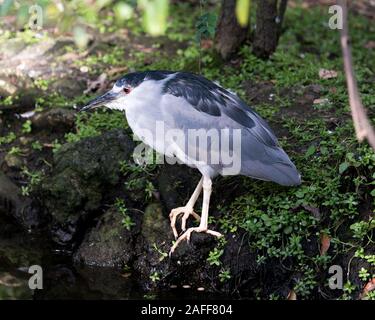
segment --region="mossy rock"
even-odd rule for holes
[[[90,266],[111,267],[125,267],[134,257],[134,235],[139,229],[139,219],[135,218],[136,223],[129,231],[123,226],[122,221],[123,218],[119,212],[114,209],[110,209],[100,218],[95,226],[85,237],[82,243],[74,256],[74,260],[76,263]]]
[[[70,130],[74,127],[75,123],[76,112],[72,110],[61,108],[52,108],[54,109],[47,110],[36,114],[31,118],[32,124],[35,129],[48,131],[52,132],[61,131],[66,132],[66,130]]]
[[[79,230],[80,226],[84,224],[94,211],[101,207],[103,199],[116,190],[121,177],[119,161],[130,159],[133,148],[133,143],[123,130],[114,130],[99,136],[87,138],[77,142],[63,145],[54,157],[54,166],[51,175],[42,182],[39,192],[44,203],[46,210],[52,218],[51,225],[53,238],[60,243],[71,242]]]
[[[171,231],[169,224],[169,219],[163,215],[163,210],[160,204],[156,203],[152,203],[146,207],[142,225],[142,229],[141,232],[143,236],[147,243],[151,246],[162,242],[169,238],[169,234]]]
[[[22,227],[27,230],[31,230],[43,224],[43,217],[39,209],[33,200],[27,197],[21,195],[21,191],[19,187],[10,180],[4,173],[0,172],[0,218],[3,217],[10,218],[18,223]]]

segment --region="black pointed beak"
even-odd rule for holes
[[[116,99],[118,95],[119,94],[112,91],[110,91],[96,98],[91,101],[86,105],[78,109],[79,112],[86,111],[105,105],[107,103],[112,101]]]

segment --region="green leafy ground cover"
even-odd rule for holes
[[[375,257],[373,236],[375,225],[373,212],[374,202],[375,154],[366,143],[360,144],[356,141],[348,104],[338,33],[328,28],[328,14],[325,8],[291,8],[287,11],[284,30],[277,52],[267,61],[260,60],[251,53],[251,43],[245,44],[238,55],[224,65],[216,56],[210,43],[203,50],[197,46],[195,25],[200,12],[186,4],[172,5],[167,34],[161,38],[150,38],[144,35],[135,21],[129,20],[126,26],[130,31],[130,38],[142,38],[148,50],[137,50],[128,46],[125,41],[115,46],[104,45],[87,56],[74,62],[75,68],[88,67],[90,76],[94,78],[114,67],[126,67],[128,71],[164,69],[200,72],[207,77],[236,92],[267,120],[279,135],[280,142],[296,164],[302,175],[303,182],[301,186],[292,188],[283,188],[270,183],[255,181],[249,178],[223,178],[218,181],[218,189],[235,184],[234,191],[225,196],[214,195],[212,211],[220,212],[209,221],[224,233],[231,233],[242,228],[250,234],[249,244],[257,253],[257,263],[266,265],[272,258],[282,262],[287,270],[292,265],[297,276],[294,282],[294,290],[298,297],[306,298],[319,296],[351,299],[355,292],[359,293],[370,279],[374,278]],[[350,21],[355,67],[363,103],[369,109],[369,116],[374,120],[375,108],[375,50],[366,48],[366,44],[375,40],[375,24],[363,17],[352,15]],[[128,128],[122,113],[105,111],[97,111],[90,114],[77,114],[75,129],[53,142],[55,150],[63,143],[76,141],[115,128]],[[0,146],[12,154],[19,154],[16,144],[21,135],[32,136],[33,130],[26,122],[22,127],[8,133],[0,138]],[[335,263],[343,267],[345,275],[343,291],[332,292],[328,287],[328,268]],[[274,94],[253,103],[247,93],[245,83],[270,83]],[[65,101],[59,95],[41,99],[38,104],[41,109],[56,106],[71,108],[72,104],[86,102],[94,94],[77,97],[74,101]],[[304,89],[312,85],[318,86],[320,103],[301,104],[295,101],[307,94]],[[208,263],[220,266],[220,253],[226,242],[221,242],[208,258]],[[338,76],[331,79],[323,79],[318,76],[321,68],[338,71]],[[219,277],[224,282],[231,278],[223,265]],[[30,171],[24,168],[25,177],[39,177],[38,173]],[[152,182],[148,181],[146,193],[152,198]],[[34,151],[39,151],[41,146],[35,139],[32,143]],[[270,293],[267,298],[277,299],[279,295]],[[126,228],[131,227],[131,221],[125,221]],[[371,293],[366,297],[374,299],[375,295]],[[351,269],[353,263],[361,267]],[[37,85],[48,86],[48,82]],[[265,297],[261,291],[258,297]],[[34,178],[30,185],[37,183]]]

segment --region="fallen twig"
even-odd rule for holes
[[[348,12],[346,0],[339,0],[338,3],[342,8],[343,18],[343,27],[340,32],[340,37],[346,77],[349,97],[349,101],[356,134],[358,141],[361,142],[366,139],[375,151],[375,133],[373,128],[371,125],[361,101],[355,76],[354,71],[348,29]]]

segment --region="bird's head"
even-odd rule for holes
[[[112,89],[100,96],[96,98],[91,101],[86,105],[79,109],[79,111],[86,111],[103,106],[111,109],[115,109],[124,110],[127,102],[132,93],[132,91],[142,83],[145,79],[142,73],[130,73],[125,76],[118,80],[117,80]]]

